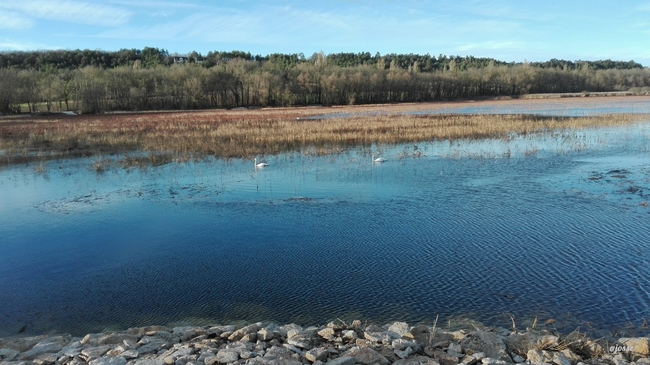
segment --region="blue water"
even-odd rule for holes
[[[401,112],[400,114],[409,115],[467,114],[507,114],[520,115],[518,114],[563,117],[576,117],[593,116],[607,114],[641,114],[650,113],[650,102],[646,100],[633,98],[615,99],[605,98],[579,98],[569,103],[562,100],[547,99],[542,102],[521,102],[510,103],[506,101],[495,103],[483,104],[479,102],[471,103],[463,102],[445,107],[439,107],[428,110],[414,110]],[[352,113],[335,113],[313,116],[305,119],[349,118],[354,116],[373,115],[382,114],[382,112]]]
[[[367,320],[381,324],[394,320],[429,323],[435,318],[471,318],[493,325],[510,326],[509,312],[520,322],[553,319],[570,329],[587,324],[607,330],[638,323],[650,317],[650,208],[642,204],[650,202],[650,123],[630,127],[580,131],[497,140],[418,143],[417,150],[412,145],[357,147],[333,156],[316,156],[309,151],[262,158],[271,166],[257,170],[249,160],[208,160],[143,169],[124,169],[118,165],[120,156],[108,156],[109,168],[101,174],[91,168],[96,158],[44,162],[45,172],[37,171],[38,163],[0,168],[0,335],[16,334],[24,325],[28,334],[63,332],[78,334],[154,324],[202,324],[260,320],[283,323],[322,324],[335,318]],[[370,153],[387,158],[385,163],[370,163]]]

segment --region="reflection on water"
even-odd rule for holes
[[[465,315],[492,324],[508,325],[507,312],[519,318],[561,318],[571,325],[589,323],[608,329],[650,317],[650,207],[650,177],[649,124],[630,127],[579,131],[555,135],[514,137],[504,140],[437,142],[355,149],[331,157],[294,153],[265,158],[268,168],[255,169],[252,160],[210,160],[142,169],[109,168],[101,174],[93,170],[93,159],[50,161],[39,171],[36,165],[4,167],[0,172],[0,335],[14,334],[26,324],[28,333],[57,332],[83,333],[151,324],[232,322],[265,320],[319,324],[335,319],[430,321],[437,316]],[[371,152],[389,160],[383,163],[371,163]]]
[[[461,102],[444,107],[438,107],[427,110],[414,110],[402,112],[401,114],[410,115],[461,114],[517,114],[566,117],[574,117],[593,116],[607,114],[641,114],[650,113],[650,104],[647,99],[639,98],[589,98],[580,100],[573,100],[569,103],[562,99],[547,99],[542,102],[526,101],[503,101],[495,103],[483,104],[479,102],[474,104],[466,102]],[[343,118],[353,117],[348,113],[331,113],[324,115],[311,117],[306,119]],[[369,116],[383,114],[379,112],[369,112],[367,113],[355,113],[354,117],[364,115]]]

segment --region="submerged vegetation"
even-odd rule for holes
[[[28,119],[16,119],[0,122],[0,145],[2,164],[66,157],[99,155],[110,153],[151,152],[148,156],[126,156],[124,166],[157,165],[170,161],[209,156],[228,158],[247,158],[290,151],[315,151],[320,154],[334,153],[354,145],[389,144],[437,140],[507,138],[512,132],[523,134],[596,126],[616,126],[647,120],[647,115],[612,115],[589,117],[549,117],[530,115],[408,115],[397,112],[404,107],[394,106],[374,115],[363,114],[348,118],[339,117],[308,119],[310,109],[279,109],[244,111],[221,111],[178,113],[157,113],[35,117]],[[370,107],[360,108],[342,108],[336,111],[358,112],[379,111]]]
[[[200,109],[261,106],[326,105],[345,105],[379,103],[417,102],[546,93],[570,93],[627,91],[637,93],[650,93],[650,71],[634,61],[576,61],[554,60],[534,63],[509,63],[487,58],[448,56],[348,53],[330,54],[316,53],[308,58],[301,54],[275,54],[257,57],[245,52],[212,52],[205,56],[195,53],[185,56],[171,55],[165,50],[147,47],[142,50],[123,50],[116,52],[88,51],[61,51],[0,53],[0,113],[43,112],[71,110],[87,113],[98,113],[117,110],[126,111]]]

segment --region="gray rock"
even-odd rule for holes
[[[15,358],[18,360],[31,360],[42,354],[49,353],[56,353],[63,349],[69,342],[71,338],[60,336],[56,336],[43,339],[35,345],[29,350],[21,353]]]
[[[137,358],[139,357],[139,353],[137,350],[133,350],[131,349],[125,351],[120,354],[121,356],[128,360]]]
[[[90,361],[89,361],[88,365],[126,365],[127,362],[125,358],[121,357],[103,357],[98,359],[97,359]]]
[[[292,333],[293,335],[287,338],[287,343],[303,349],[307,349],[311,347],[313,337],[311,332],[305,331],[301,331],[294,334],[295,330],[290,330],[287,334]]]
[[[389,365],[390,363],[385,357],[376,351],[370,348],[366,347],[359,347],[355,346],[344,353],[342,356],[350,356],[355,358],[356,362],[366,365],[371,365],[375,364],[384,365]]]
[[[624,358],[622,354],[618,354],[611,360],[613,361],[615,365],[629,365],[629,362]]]
[[[406,347],[406,349],[405,350],[401,350],[395,349],[394,350],[395,355],[399,357],[401,359],[405,359],[413,353],[413,349],[410,347]]]
[[[516,356],[513,356],[513,361],[515,361],[515,363],[521,363],[525,361],[526,360],[522,357],[518,355],[514,355]]]
[[[32,360],[34,364],[41,365],[48,365],[52,364],[57,361],[58,357],[57,354],[51,353],[46,353],[38,356],[33,360]]]
[[[156,352],[161,349],[166,347],[170,344],[165,340],[156,336],[146,336],[141,339],[138,343],[140,345],[137,349],[140,355],[142,355]]]
[[[465,355],[461,360],[460,359],[461,363],[468,365],[474,365],[478,363],[479,359],[472,355]]]
[[[495,359],[487,357],[481,360],[482,364],[487,365],[506,365],[506,362],[503,360]]]
[[[195,362],[196,362],[198,356],[196,355],[186,355],[178,358],[177,358],[173,364],[176,365],[186,365],[190,364],[190,365]]]
[[[65,346],[60,352],[67,356],[72,357],[76,356],[80,354],[83,347],[83,344],[79,341],[74,341]]]
[[[206,333],[210,335],[214,335],[219,336],[223,333],[225,332],[230,334],[235,331],[235,326],[231,325],[225,325],[223,326],[213,326],[206,330]]]
[[[275,336],[275,332],[271,329],[267,328],[262,328],[264,329],[260,329],[257,333],[257,339],[263,341],[268,341],[272,340]]]
[[[101,345],[103,346],[92,347],[86,348],[82,350],[80,355],[78,356],[80,357],[87,362],[97,359],[101,357],[105,354],[111,349],[111,345]]]
[[[349,340],[353,340],[357,339],[357,335],[355,331],[351,330],[344,330],[342,333],[342,338],[345,339]]]
[[[127,334],[113,333],[104,336],[98,339],[97,343],[101,345],[108,344],[116,344],[114,345],[123,344],[125,340],[130,343],[136,343],[140,340],[141,336],[137,335]]]
[[[0,349],[0,361],[12,361],[19,353],[19,351],[11,349],[3,348],[4,349]]]
[[[286,343],[282,346],[288,349],[294,353],[301,355],[303,354],[303,351],[299,349],[295,346],[291,344],[287,343]]]
[[[0,338],[0,348],[10,349],[18,351],[19,353],[27,351],[33,347],[39,342],[47,338],[47,336],[35,336],[37,337],[14,338]]]
[[[548,351],[542,350],[528,350],[527,357],[530,362],[534,364],[548,363],[552,363],[558,365],[572,365],[571,361],[563,354],[559,352]]]
[[[216,355],[212,355],[214,356],[209,356],[204,358],[203,361],[204,364],[207,365],[213,365],[216,363],[218,363]]]
[[[230,363],[235,361],[239,359],[239,355],[236,351],[232,350],[225,349],[223,350],[219,350],[216,356],[217,360],[217,362],[224,364]]]
[[[637,359],[636,362],[637,365],[650,365],[650,358],[639,358],[641,359]]]
[[[240,340],[245,336],[249,334],[256,334],[259,329],[260,323],[255,323],[250,325],[249,325],[242,328],[232,333],[228,338],[229,341],[236,341]]]
[[[439,365],[439,363],[433,359],[425,356],[414,356],[409,358],[405,359],[398,360],[393,363],[393,365]]]
[[[445,352],[441,351],[434,351],[434,358],[442,365],[455,365],[459,363],[459,359],[457,356],[451,355]]]
[[[476,331],[470,333],[467,337],[461,340],[460,344],[463,350],[467,354],[472,354],[478,352],[484,352],[486,357],[501,360],[508,362],[513,362],[506,350],[506,345],[502,338],[497,333],[482,331]]]
[[[243,351],[239,352],[240,358],[244,359],[248,359],[256,357],[257,355],[256,353],[248,350],[241,350]]]
[[[302,327],[296,324],[289,324],[278,327],[277,329],[281,336],[286,338],[287,336],[288,338],[288,332],[294,329],[297,333],[298,332],[302,331],[304,329]]]
[[[142,336],[146,335],[153,336],[157,334],[157,332],[161,331],[166,332],[172,332],[170,331],[172,330],[167,327],[163,326],[148,326],[144,327],[132,328],[126,331],[127,334],[138,335]]]
[[[334,338],[335,333],[335,329],[331,327],[327,327],[317,332],[318,335],[328,340],[330,340]]]
[[[353,357],[347,356],[343,356],[336,359],[330,360],[325,364],[328,365],[353,365],[356,363],[356,359]]]
[[[408,324],[404,322],[395,322],[388,327],[388,331],[393,332],[400,336],[400,337],[404,337],[412,339],[413,335],[411,334],[410,329]]]
[[[365,333],[364,331],[364,338],[369,341],[379,343],[385,343],[385,344],[389,343],[393,340],[392,339],[390,335],[384,332],[370,332],[366,331]]]
[[[179,347],[181,348],[174,348],[167,351],[162,355],[158,358],[162,358],[165,363],[170,365],[175,364],[176,360],[182,357],[191,355],[195,351],[191,348]]]
[[[326,360],[330,352],[326,349],[321,347],[319,348],[314,348],[304,353],[305,358],[313,363],[313,362]]]
[[[404,349],[409,347],[416,351],[420,349],[419,345],[416,341],[412,340],[401,339],[397,339],[392,341],[391,346],[395,349],[400,350],[404,350]]]

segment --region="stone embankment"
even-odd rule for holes
[[[373,325],[362,327],[358,320],[350,325],[331,323],[323,327],[303,327],[293,324],[280,326],[257,323],[240,328],[231,325],[207,327],[181,327],[171,328],[156,326],[132,329],[117,333],[89,334],[82,338],[76,338],[69,335],[10,338],[0,339],[0,365],[245,365],[299,365],[303,364],[324,365],[456,365],[500,365],[520,363],[558,365],[650,365],[650,338],[621,338],[614,342],[594,341],[577,332],[561,337],[542,331],[515,332],[492,330],[451,332],[421,325],[412,327],[402,321],[380,327]]]

